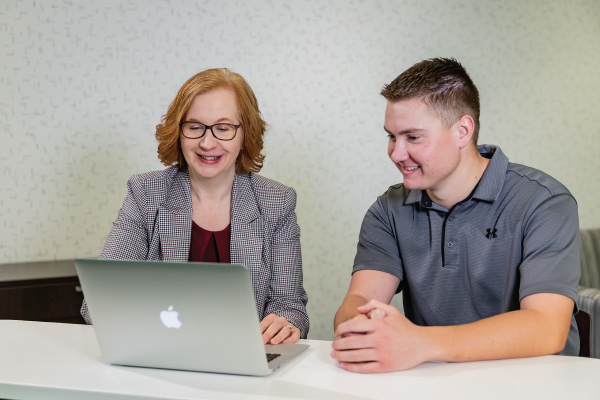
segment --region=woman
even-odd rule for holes
[[[224,68],[203,71],[189,79],[179,91],[156,130],[159,159],[169,168],[134,176],[128,181],[128,193],[108,238],[100,258],[119,259],[243,263],[250,271],[264,343],[291,343],[306,337],[309,327],[306,310],[307,296],[303,287],[299,230],[295,213],[296,195],[293,189],[256,174],[262,167],[265,156],[261,154],[266,123],[262,119],[253,91],[241,76]],[[91,322],[85,301],[81,312],[87,322]]]

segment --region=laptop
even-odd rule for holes
[[[245,266],[236,264],[194,263],[77,259],[75,264],[103,358],[106,363],[118,365],[261,376],[267,375],[309,347],[305,344],[263,345],[249,271]]]

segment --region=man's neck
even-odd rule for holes
[[[472,192],[479,182],[488,165],[490,160],[484,157],[477,151],[476,147],[471,147],[466,150],[465,156],[455,171],[446,179],[441,187],[435,188],[427,189],[427,193],[432,201],[450,210],[459,202],[467,198]]]

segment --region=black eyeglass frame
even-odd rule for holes
[[[205,135],[207,130],[211,129],[210,130],[214,138],[221,141],[228,141],[232,140],[236,137],[237,131],[242,125],[238,125],[227,123],[220,123],[214,124],[209,126],[197,121],[180,121],[179,124],[181,134],[185,137],[192,140],[201,138]],[[204,132],[199,137],[191,138],[185,135],[183,131],[183,123],[194,123],[202,125],[205,127]],[[233,137],[229,139],[222,139],[218,137],[213,131],[213,127],[220,125],[227,125],[235,128]]]

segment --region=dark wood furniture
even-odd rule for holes
[[[81,290],[74,266],[74,260],[62,260],[58,261],[8,264],[0,264],[0,319],[8,319],[38,321],[74,323],[85,323],[79,312],[83,298],[83,294]]]

